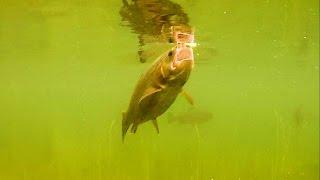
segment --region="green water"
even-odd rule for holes
[[[190,24],[195,27],[195,36],[198,46],[195,50],[195,67],[185,89],[193,96],[196,108],[212,113],[213,117],[206,122],[195,126],[177,123],[168,123],[169,115],[181,115],[193,108],[182,97],[178,98],[169,111],[158,119],[160,134],[156,133],[151,123],[142,124],[135,135],[128,133],[124,145],[121,141],[121,112],[126,110],[135,84],[140,75],[150,64],[152,60],[143,64],[139,62],[137,54],[138,44],[137,36],[127,26],[121,26],[119,11],[122,5],[121,0],[84,0],[72,1],[26,0],[0,0],[0,180],[22,179],[26,180],[59,179],[109,179],[183,179],[232,180],[253,179],[280,180],[284,179],[315,180],[319,178],[319,5],[317,0],[245,0],[239,1],[173,0],[181,5],[190,18]]]

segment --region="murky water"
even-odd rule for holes
[[[0,5],[0,179],[8,180],[15,179],[168,179],[298,179],[315,180],[319,178],[319,6],[317,0],[271,0],[257,1],[251,0],[237,1],[173,0],[189,18],[188,24],[194,27],[197,46],[194,50],[195,64],[192,74],[184,89],[194,98],[194,106],[190,105],[183,97],[179,97],[166,113],[158,118],[160,131],[158,135],[150,122],[140,125],[136,134],[128,134],[123,144],[121,140],[121,113],[127,109],[132,92],[139,77],[166,48],[165,44],[152,43],[145,46],[147,60],[145,64],[139,61],[139,33],[123,19],[119,12],[123,6],[122,0],[64,1],[31,0],[23,1],[1,0]]]

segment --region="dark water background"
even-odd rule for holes
[[[247,0],[237,1],[175,0],[189,17],[189,23],[195,27],[195,35],[198,46],[195,50],[195,68],[185,88],[194,97],[196,110],[212,114],[212,118],[200,124],[169,123],[171,117],[182,117],[193,108],[180,96],[167,113],[159,118],[160,135],[156,134],[151,123],[142,124],[135,135],[128,134],[125,144],[121,143],[121,112],[127,108],[132,91],[139,76],[150,64],[152,60],[140,64],[137,53],[139,46],[137,35],[129,27],[124,26],[119,11],[123,5],[120,0],[65,1],[31,0],[0,0],[0,180],[29,179],[174,179],[296,179],[315,180],[319,177],[319,2],[315,0]],[[149,50],[158,49],[154,54],[161,54],[160,45],[150,45]],[[202,116],[200,112],[192,117]]]

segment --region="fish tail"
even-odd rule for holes
[[[123,112],[122,115],[122,140],[124,143],[124,139],[126,134],[128,130],[130,125],[127,120],[127,117],[125,112]]]

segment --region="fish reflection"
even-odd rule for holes
[[[175,3],[168,0],[132,0],[129,3],[128,0],[122,0],[123,4],[120,13],[123,22],[127,22],[135,34],[136,33],[138,35],[139,43],[139,48],[138,52],[140,60],[140,62],[146,62],[143,47],[148,43],[156,42],[173,43],[179,41],[179,40],[191,42],[193,41],[190,36],[180,37],[186,34],[192,34],[193,30],[188,24],[189,20],[188,15],[185,13],[180,5]],[[186,37],[188,39],[183,39]]]
[[[306,113],[305,115],[305,110],[302,104],[301,104],[294,109],[293,117],[294,123],[296,127],[301,128],[307,124],[306,117],[305,119]]]

